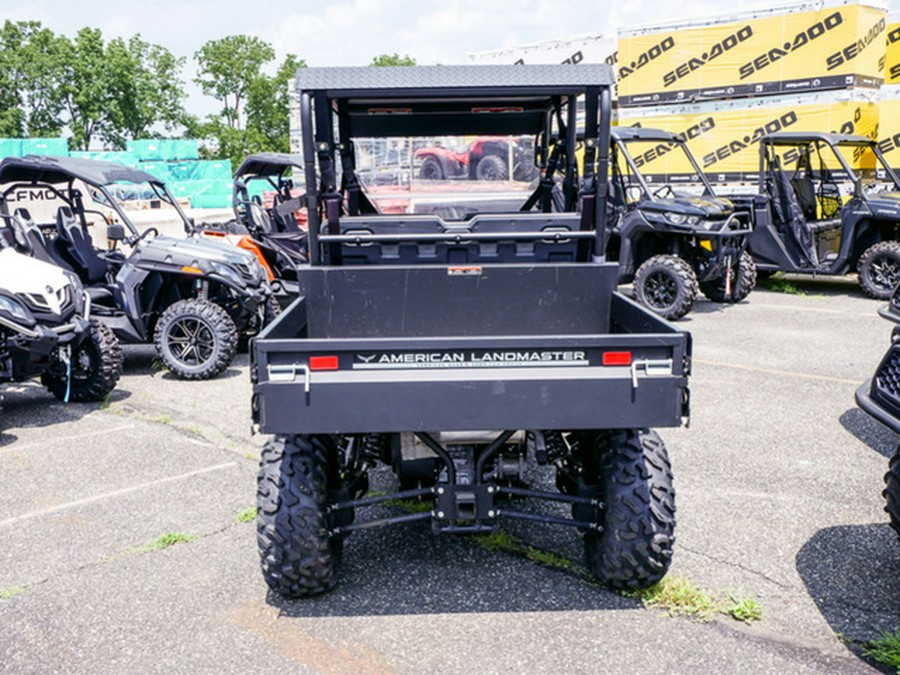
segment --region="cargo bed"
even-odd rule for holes
[[[688,413],[687,377],[690,365],[690,336],[612,290],[616,272],[615,264],[470,266],[458,272],[437,267],[401,268],[370,267],[305,270],[301,277],[306,292],[255,341],[254,418],[263,432],[312,434],[501,429],[609,429],[680,425]],[[415,289],[428,294],[433,303],[413,296]],[[502,298],[504,310],[491,304],[490,297]]]

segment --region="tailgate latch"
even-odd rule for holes
[[[647,377],[660,377],[671,376],[673,371],[673,359],[659,359],[655,360],[645,359],[632,362],[631,367],[631,373],[632,385],[635,389],[639,387],[638,376],[638,370],[643,369]]]
[[[292,382],[296,380],[298,372],[302,372],[304,377],[304,389],[305,393],[309,393],[311,384],[310,375],[310,371],[307,365],[303,364],[281,364],[275,365],[269,364],[267,368],[270,382]]]

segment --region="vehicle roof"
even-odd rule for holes
[[[52,184],[66,183],[74,178],[93,185],[107,185],[120,182],[164,184],[161,180],[144,171],[106,160],[97,160],[80,158],[36,155],[28,155],[21,158],[10,157],[0,161],[0,183],[25,182],[36,182]]]
[[[542,129],[546,114],[556,100],[584,95],[589,89],[598,92],[613,85],[612,71],[608,65],[579,63],[556,65],[505,65],[299,68],[296,75],[297,91],[323,95],[348,112],[349,130],[351,137],[408,136],[442,134],[488,134],[511,135],[536,134]]]
[[[680,137],[675,133],[659,129],[638,127],[612,127],[611,132],[614,139],[623,141],[636,140],[661,141],[681,141]]]
[[[251,174],[259,176],[279,176],[292,166],[303,170],[303,159],[301,154],[277,153],[258,153],[247,156],[242,162],[235,173],[235,178]]]
[[[851,144],[864,144],[868,145],[874,143],[873,139],[863,136],[857,135],[830,133],[797,131],[799,132],[778,132],[764,136],[763,140],[773,144],[792,144],[805,141],[823,141],[827,143],[834,144],[848,143]]]

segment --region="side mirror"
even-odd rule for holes
[[[125,227],[120,223],[109,223],[107,226],[107,244],[108,250],[113,251],[116,249],[118,242],[125,240],[126,236]]]
[[[125,226],[119,223],[111,223],[107,225],[107,239],[113,242],[123,241],[126,237]]]

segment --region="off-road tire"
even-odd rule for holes
[[[675,520],[675,496],[671,467],[663,441],[653,430],[626,430],[600,433],[596,437],[594,451],[598,457],[604,507],[600,512],[599,524],[603,531],[586,533],[584,540],[587,567],[592,574],[609,587],[615,589],[630,589],[645,588],[660,581],[668,570],[673,552]]]
[[[633,285],[636,298],[639,303],[667,320],[677,320],[686,315],[691,309],[698,294],[698,281],[694,271],[687,261],[677,256],[664,254],[651,257],[638,268],[634,278]]]
[[[69,402],[94,402],[101,401],[113,390],[121,376],[123,369],[123,352],[120,344],[113,331],[104,324],[95,319],[91,319],[88,331],[81,343],[72,349],[71,384],[68,388]],[[44,373],[41,378],[42,383],[58,400],[65,400],[67,391],[67,377],[65,369],[60,373],[59,363],[53,371]]]
[[[899,448],[889,462],[889,470],[884,476],[886,486],[882,494],[886,500],[885,511],[889,514],[891,526],[900,537],[900,448]]]
[[[488,181],[505,181],[509,179],[509,171],[506,162],[500,157],[496,155],[485,155],[480,159],[475,168],[475,175],[477,180]]]
[[[270,589],[283,596],[294,598],[317,595],[328,591],[335,585],[342,551],[342,538],[330,536],[327,510],[328,468],[327,445],[315,436],[281,436],[267,442],[263,449],[257,484],[257,538],[263,576]]]
[[[425,180],[441,180],[445,178],[443,168],[440,162],[436,157],[428,156],[423,161],[419,170],[419,178]]]
[[[727,273],[731,276],[731,294],[726,294],[726,285],[724,277],[714,281],[700,283],[700,290],[710,301],[722,303],[737,303],[745,299],[756,286],[757,278],[757,271],[755,263],[748,253],[744,251],[737,266],[729,269]]]
[[[873,298],[883,300],[889,299],[894,289],[900,281],[900,242],[894,241],[884,241],[873,245],[866,250],[860,258],[857,267],[859,282],[865,293]]]
[[[235,324],[224,309],[210,302],[199,299],[188,299],[176,302],[166,309],[157,323],[154,338],[158,354],[171,372],[181,379],[194,380],[212,379],[227,368],[235,356],[238,336]],[[191,331],[198,344],[190,345]],[[181,353],[176,353],[176,347],[181,347]],[[187,353],[190,348],[194,353]]]

